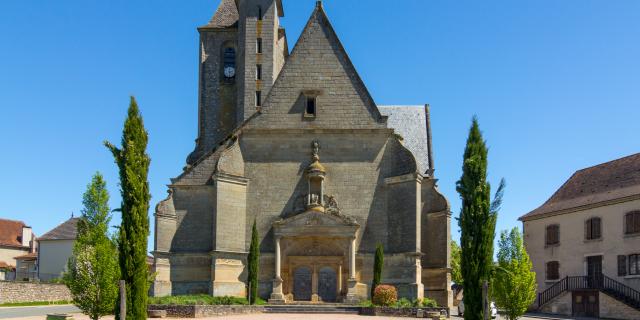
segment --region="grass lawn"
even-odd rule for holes
[[[4,303],[0,304],[0,307],[8,307],[27,306],[35,306],[56,305],[65,305],[73,303],[70,301],[37,301],[35,302],[30,302],[10,303]]]

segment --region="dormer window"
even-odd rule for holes
[[[317,114],[317,99],[321,92],[317,90],[305,90],[304,92],[303,90],[304,106],[304,117],[307,118],[315,118]]]
[[[316,97],[307,97],[306,102],[305,116],[306,115],[310,115],[315,116],[316,112]]]

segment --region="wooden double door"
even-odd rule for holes
[[[599,317],[599,290],[586,290],[584,291],[574,291],[572,294],[572,304],[573,316],[578,317]]]
[[[333,267],[327,266],[317,268],[316,273],[310,266],[300,266],[294,270],[293,277],[293,296],[295,301],[312,301],[313,294],[317,294],[321,301],[326,302],[336,302],[338,293],[338,277],[336,271]]]

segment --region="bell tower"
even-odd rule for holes
[[[284,28],[280,27],[279,19],[284,16],[281,0],[221,0],[219,7],[207,25],[198,28],[200,35],[200,47],[198,135],[195,149],[187,159],[187,164],[191,165],[214,148],[233,131],[261,107],[288,55],[288,50]]]

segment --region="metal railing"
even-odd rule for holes
[[[637,290],[604,275],[601,274],[592,276],[568,276],[558,281],[544,291],[538,294],[538,308],[539,308],[561,294],[567,291],[580,290],[586,290],[588,289],[601,291],[621,301],[630,306],[640,310],[640,291]]]

